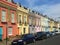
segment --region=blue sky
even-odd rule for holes
[[[54,18],[60,17],[60,0],[14,0],[14,2],[22,3],[20,4],[22,5],[29,8],[33,10],[39,11],[40,13],[44,13],[43,14],[48,16]]]

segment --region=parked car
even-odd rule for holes
[[[21,39],[16,39],[12,41],[12,45],[25,45],[29,42],[35,42],[35,38],[33,34],[24,34],[26,35],[22,35]]]
[[[46,34],[46,36],[47,38],[51,36],[51,32],[47,31],[49,32],[45,32]]]
[[[57,30],[55,31],[56,35],[60,34],[60,31]]]
[[[38,40],[46,38],[46,36],[45,32],[37,32],[35,35],[35,39]]]
[[[11,43],[11,45],[18,45],[18,40],[20,39],[14,39]]]
[[[52,36],[55,36],[56,34],[55,30],[54,32],[53,30],[51,33]]]

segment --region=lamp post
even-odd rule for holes
[[[7,45],[7,36],[8,24],[6,24],[6,45]]]

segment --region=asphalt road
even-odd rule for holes
[[[58,36],[54,36],[47,39],[37,41],[34,43],[27,44],[30,45],[60,45],[60,35],[56,35]]]

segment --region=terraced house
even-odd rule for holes
[[[29,32],[28,28],[29,30],[28,26],[29,28],[28,23],[28,10],[29,12],[28,8],[24,7],[17,3],[17,14],[18,18],[17,16],[18,20],[17,18],[18,22],[18,28],[19,32],[18,30],[19,34],[19,35],[24,34],[28,34]]]
[[[41,30],[41,14],[40,13],[36,13],[35,16],[35,20],[36,18],[35,23],[36,21],[35,30],[36,32],[40,32]]]
[[[45,17],[41,14],[42,15],[41,18],[41,31],[45,31],[45,24],[44,20],[45,22]]]
[[[49,26],[50,24],[50,31],[51,33],[54,29],[54,20],[52,19],[51,18],[49,24],[50,22]]]
[[[17,25],[17,21],[16,19],[17,15],[16,17],[16,11],[17,7],[14,3],[13,0],[0,0],[0,39],[4,39],[11,36],[16,36],[18,33],[17,29],[18,31]]]
[[[35,11],[33,11],[29,9],[29,14],[28,18],[29,22],[29,33],[35,33],[35,20],[36,22],[35,17]]]
[[[44,23],[45,31],[46,32],[50,31],[49,23],[50,19],[45,15],[44,17],[44,21],[45,25]]]
[[[59,34],[60,32],[60,22],[57,22],[56,28],[57,26],[56,31],[57,29]]]
[[[55,21],[52,19],[46,16],[44,16],[44,15],[32,10],[22,6],[23,5],[21,5],[17,3],[16,5],[13,1],[14,0],[0,0],[0,40],[2,40],[13,36],[26,34],[30,33],[34,33],[42,31],[47,32],[48,31],[52,32],[50,31],[58,30],[60,33],[60,22]]]

